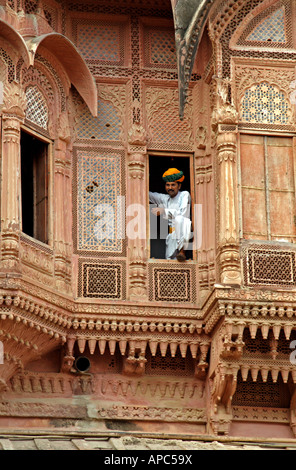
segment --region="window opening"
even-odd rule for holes
[[[21,135],[21,186],[22,208],[22,232],[44,243],[48,244],[48,145],[49,144],[22,130]]]
[[[165,187],[165,182],[161,176],[170,168],[175,168],[183,172],[185,178],[181,185],[180,191],[188,191],[191,197],[191,205],[193,199],[191,185],[191,159],[187,156],[171,156],[149,155],[149,192],[157,193],[167,195]],[[161,259],[166,259],[166,242],[170,229],[169,221],[161,215],[157,217],[152,213],[152,209],[158,205],[150,200],[149,209],[150,233],[150,258]],[[193,253],[190,245],[186,251],[185,250],[186,260],[189,260],[193,258]],[[190,206],[190,220],[192,220],[192,211]]]

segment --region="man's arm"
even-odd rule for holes
[[[162,205],[165,203],[166,199],[166,195],[161,193],[154,192],[150,192],[149,190],[149,202],[158,205]]]

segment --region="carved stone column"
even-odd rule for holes
[[[67,291],[70,289],[71,277],[71,238],[72,234],[71,213],[71,199],[70,166],[71,164],[69,156],[71,149],[70,131],[66,112],[60,116],[58,134],[55,144],[54,173],[54,230],[55,277],[56,284],[59,289]]]
[[[220,169],[220,195],[219,199],[220,205],[219,230],[220,269],[222,283],[240,284],[241,280],[239,248],[238,211],[237,207],[238,201],[236,170],[236,158],[237,150],[236,143],[237,137],[235,133],[228,132],[219,134],[217,138],[218,161]]]
[[[4,104],[2,112],[2,162],[1,201],[1,270],[7,271],[20,272],[19,253],[19,245],[21,226],[21,185],[20,176],[21,172],[20,157],[20,136],[21,124],[25,119],[26,100],[25,95],[17,82],[9,83],[4,91]]]
[[[219,215],[218,238],[218,247],[220,271],[220,282],[228,284],[241,284],[241,278],[239,247],[238,204],[237,175],[237,124],[238,116],[236,111],[232,105],[227,102],[225,90],[219,92],[218,86],[218,98],[212,119],[213,129],[216,133],[217,165],[219,190],[218,195]]]
[[[129,133],[128,160],[128,185],[126,206],[127,214],[127,233],[129,257],[129,273],[128,280],[129,284],[128,289],[130,300],[146,300],[148,296],[147,293],[147,247],[146,216],[147,212],[146,189],[146,171],[145,171],[147,155],[145,130],[139,125],[134,125]],[[133,223],[132,218],[134,221],[134,227],[138,232],[138,236],[130,238],[129,233],[129,224]]]

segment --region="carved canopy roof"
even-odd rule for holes
[[[178,67],[179,87],[179,104],[180,108],[179,112],[181,120],[183,117],[189,83],[197,51],[210,10],[215,0],[171,0],[174,18],[176,43]]]

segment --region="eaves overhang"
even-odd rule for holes
[[[178,70],[179,100],[179,111],[180,119],[183,119],[189,84],[198,48],[209,14],[211,8],[215,0],[171,0],[172,4],[174,20]]]

